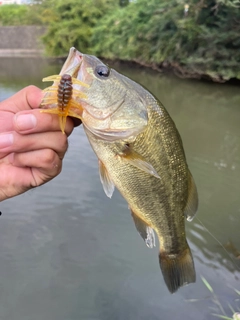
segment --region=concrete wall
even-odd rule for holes
[[[41,55],[44,48],[39,39],[44,33],[46,29],[45,27],[37,26],[0,26],[0,56],[20,56],[28,54],[29,56],[36,55]]]

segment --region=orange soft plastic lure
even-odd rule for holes
[[[88,85],[77,79],[68,74],[61,75],[53,75],[42,79],[43,82],[51,81],[55,81],[53,85],[43,90],[46,94],[41,103],[41,106],[50,106],[50,108],[48,109],[41,110],[41,112],[56,114],[59,116],[59,120],[61,131],[65,134],[65,128],[67,116],[75,117],[81,119],[83,109],[81,105],[77,100],[77,98],[87,98],[87,95],[80,91],[73,88],[73,84],[79,85],[85,87],[89,87]]]

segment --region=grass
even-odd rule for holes
[[[228,306],[232,315],[232,317],[229,317],[225,311],[222,305],[214,291],[212,287],[207,280],[203,277],[201,277],[202,280],[207,289],[209,290],[212,296],[213,301],[216,305],[220,311],[220,314],[211,314],[221,319],[230,320],[240,320],[240,310],[234,310],[232,306],[229,303]],[[239,297],[240,299],[240,291],[236,289],[233,289]]]

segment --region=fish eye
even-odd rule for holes
[[[101,77],[102,78],[107,78],[109,76],[110,72],[110,68],[106,67],[108,66],[102,65],[100,65],[95,68],[95,73],[96,75]]]

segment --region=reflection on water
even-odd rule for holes
[[[157,96],[167,108],[177,125],[183,140],[189,165],[197,184],[200,201],[198,216],[193,222],[187,223],[188,235],[196,266],[197,283],[183,288],[176,294],[170,296],[164,284],[157,260],[157,249],[149,250],[144,244],[137,233],[133,224],[126,203],[116,191],[111,201],[106,197],[99,181],[96,157],[93,153],[81,128],[77,128],[70,138],[69,148],[61,175],[49,183],[26,194],[1,203],[0,210],[4,213],[0,220],[0,320],[49,319],[57,320],[136,319],[216,319],[211,314],[220,312],[201,280],[201,276],[205,277],[210,283],[228,315],[232,315],[227,303],[237,309],[239,302],[237,295],[233,288],[240,290],[240,262],[232,252],[227,253],[223,246],[230,242],[240,251],[239,227],[240,135],[240,94],[237,87],[181,80],[177,78],[123,65],[116,65],[117,69],[141,83]],[[30,59],[0,59],[0,101],[27,85],[34,84],[42,87],[41,78],[59,72],[60,66],[51,64],[44,60]],[[213,235],[208,233],[202,223]]]

